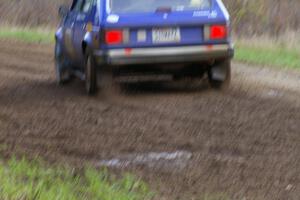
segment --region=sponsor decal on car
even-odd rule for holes
[[[106,21],[109,23],[118,23],[119,19],[119,16],[117,15],[110,15],[108,16]]]

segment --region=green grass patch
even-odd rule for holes
[[[18,200],[22,199],[35,200],[80,200],[84,199],[95,200],[147,200],[154,196],[150,193],[146,184],[130,175],[126,174],[122,178],[118,179],[111,175],[106,170],[100,171],[90,168],[85,169],[82,173],[77,174],[68,168],[64,167],[46,167],[39,161],[29,162],[24,159],[20,160],[12,159],[6,163],[0,163],[0,199],[7,200]]]
[[[40,28],[36,29],[32,28],[33,29],[28,28],[8,27],[4,26],[3,28],[1,25],[0,30],[0,38],[5,39],[13,39],[27,42],[34,43],[50,43],[54,41],[54,31],[50,29],[44,28],[45,29]]]
[[[288,49],[288,48],[277,45],[273,45],[273,47],[267,47],[253,46],[250,44],[237,43],[236,47],[235,58],[236,61],[247,62],[247,63],[265,65],[281,67],[286,68],[300,69],[300,52],[295,49]]]

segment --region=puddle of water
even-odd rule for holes
[[[271,90],[266,94],[271,97],[276,97],[281,96],[281,92],[280,92],[276,90]]]
[[[145,166],[152,169],[156,169],[163,170],[161,169],[170,170],[182,170],[187,166],[188,162],[192,157],[192,153],[185,151],[176,151],[171,153],[167,152],[163,152],[157,153],[153,152],[140,154],[130,154],[121,156],[117,158],[115,158],[108,160],[101,160],[98,164],[99,167],[106,167],[121,168],[141,166]]]
[[[272,98],[270,99],[279,98],[283,96],[283,92],[278,90],[272,89],[268,90],[266,90],[262,93],[262,97],[267,98]]]

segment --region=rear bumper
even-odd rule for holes
[[[207,61],[217,59],[222,59],[231,58],[234,56],[234,52],[233,45],[225,44],[219,45],[210,45],[192,46],[170,47],[146,48],[119,49],[109,50],[106,52],[99,50],[95,51],[94,54],[98,64],[115,65],[122,65],[141,64],[164,63],[194,62]]]

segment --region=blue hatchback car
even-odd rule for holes
[[[71,77],[76,76],[85,81],[86,90],[88,94],[95,94],[98,86],[97,80],[101,79],[101,74],[104,69],[110,69],[114,77],[123,77],[119,80],[125,77],[154,77],[169,77],[176,79],[189,77],[194,78],[201,78],[207,74],[209,82],[213,88],[223,88],[229,84],[231,71],[231,61],[234,51],[231,39],[229,14],[221,0],[73,0],[72,6],[61,6],[59,10],[61,22],[55,36],[56,40],[55,51],[56,74],[58,83],[62,84],[70,81]]]

